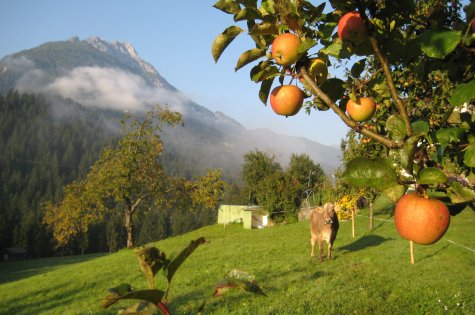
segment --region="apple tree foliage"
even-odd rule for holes
[[[318,115],[318,111],[331,109],[358,136],[359,146],[372,153],[346,160],[343,176],[352,186],[373,188],[383,193],[394,202],[411,186],[435,194],[452,208],[463,208],[474,203],[475,163],[475,37],[472,26],[475,10],[473,3],[464,9],[458,0],[394,1],[364,0],[332,0],[318,3],[302,0],[218,0],[213,7],[233,17],[235,23],[218,35],[212,45],[212,56],[217,61],[228,45],[240,34],[247,34],[256,45],[238,56],[235,71],[251,63],[250,79],[260,85],[259,98],[265,105],[273,84],[282,84],[287,80],[301,86],[307,95],[306,112]],[[271,57],[270,48],[274,38],[284,32],[291,32],[300,36],[299,58],[295,64],[287,67],[279,66]],[[337,36],[337,26],[341,17],[347,12],[359,12],[365,23],[366,35],[358,42],[344,41]],[[370,122],[357,123],[346,114],[346,103],[354,94],[373,98],[377,104],[377,112]],[[344,70],[342,75],[334,75],[319,86],[308,75],[308,63],[313,58],[324,59],[329,67]]]

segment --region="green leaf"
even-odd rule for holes
[[[247,51],[241,54],[235,67],[235,71],[239,70],[239,69],[248,64],[266,55],[266,50],[264,49],[255,48]]]
[[[321,53],[329,55],[338,58],[343,47],[341,40],[335,40],[333,43],[328,46],[327,46],[320,51]]]
[[[466,83],[462,83],[457,85],[450,99],[450,104],[454,106],[458,106],[470,101],[475,98],[475,79],[472,79],[470,82]]]
[[[396,140],[401,140],[405,138],[407,134],[406,129],[406,124],[403,118],[397,114],[393,114],[387,119],[386,124],[386,129],[388,130],[391,137]]]
[[[446,128],[440,129],[436,131],[436,137],[440,144],[447,144],[453,142],[458,142],[462,139],[461,138],[464,133],[464,129],[456,127],[452,127],[450,128]]]
[[[241,9],[239,4],[236,1],[232,0],[219,0],[212,6],[226,13],[231,14],[235,14],[239,13],[240,9]]]
[[[365,69],[366,63],[366,58],[360,60],[353,65],[351,69],[351,75],[355,78],[359,78],[361,74]]]
[[[254,7],[246,7],[242,9],[234,16],[234,21],[236,22],[245,20],[249,20],[262,19],[262,15],[260,11]]]
[[[300,54],[304,53],[313,47],[317,44],[317,41],[311,38],[305,38],[300,44],[298,48],[298,53]]]
[[[464,154],[464,156],[463,160],[465,165],[469,167],[475,167],[475,143],[473,142],[471,142],[468,146]]]
[[[272,79],[280,75],[281,72],[279,70],[274,64],[268,61],[263,61],[251,69],[250,74],[250,76],[251,80],[257,83],[263,81],[263,80]]]
[[[263,80],[259,91],[259,99],[260,99],[262,103],[267,104],[267,100],[270,93],[271,88],[274,80],[274,77],[271,77],[273,78]]]
[[[237,26],[231,26],[227,28],[221,33],[221,34],[217,36],[212,45],[212,55],[215,62],[217,62],[223,52],[226,48],[239,34],[243,32],[243,31],[244,30]]]
[[[198,246],[204,243],[205,243],[205,239],[202,237],[195,240],[191,241],[189,245],[178,254],[178,256],[173,259],[166,267],[167,273],[167,279],[169,283],[170,283],[176,271],[181,265],[194,251]]]
[[[391,202],[396,203],[405,193],[407,189],[408,188],[403,185],[398,184],[393,186],[392,186],[384,190],[383,193]]]
[[[389,151],[389,155],[391,159],[403,168],[409,175],[413,175],[413,162],[414,156],[417,146],[417,144],[422,135],[423,134],[415,134],[406,140],[402,149],[394,149]],[[408,181],[412,178],[407,178]]]
[[[462,32],[458,31],[444,30],[426,30],[421,37],[421,50],[428,56],[432,58],[444,58],[454,50],[460,42],[462,37]]]
[[[452,182],[448,190],[447,191],[452,203],[456,204],[457,203],[461,203],[474,201],[475,199],[475,190],[474,192],[471,188],[464,187],[458,182]]]
[[[276,24],[277,23],[266,22],[264,22],[259,24],[255,24],[251,29],[249,33],[251,35],[255,35],[259,36],[264,35],[269,35],[278,34],[278,28]]]
[[[370,159],[363,157],[357,157],[347,163],[343,176],[351,185],[358,187],[369,187],[377,189],[385,189],[397,184],[397,175],[391,164],[389,159],[382,158]]]
[[[426,134],[429,132],[430,128],[428,121],[418,120],[412,123],[411,124],[413,131],[414,134],[423,133],[421,134]]]
[[[340,99],[341,99],[345,92],[345,82],[340,79],[335,78],[331,78],[327,80],[319,87],[322,89],[323,93],[324,92],[328,95],[333,102],[335,102]],[[314,102],[319,109],[322,110],[326,110],[328,107],[323,101],[318,98],[314,97]]]
[[[139,248],[135,253],[139,261],[140,268],[145,275],[149,284],[149,288],[154,288],[154,278],[157,273],[167,262],[165,254],[155,247],[145,247],[143,248]]]
[[[438,168],[432,167],[428,167],[420,170],[418,174],[418,183],[427,185],[436,186],[440,184],[446,183],[448,180],[447,176],[440,170]]]
[[[146,301],[150,302],[154,304],[158,304],[162,299],[164,292],[160,290],[152,289],[132,291],[124,294],[121,294],[124,292],[118,292],[114,288],[109,290],[111,293],[107,294],[102,303],[102,308],[107,308],[114,304],[120,300],[129,299],[137,299]]]
[[[368,87],[378,94],[382,97],[389,97],[390,93],[388,85],[385,79],[381,76],[372,80],[368,83]]]

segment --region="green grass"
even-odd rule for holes
[[[176,254],[193,239],[204,236],[208,242],[199,247],[176,273],[169,297],[172,314],[194,314],[201,301],[212,293],[214,284],[230,269],[235,268],[253,273],[268,297],[255,296],[245,292],[238,292],[224,298],[211,300],[204,310],[205,314],[445,314],[475,314],[475,252],[447,241],[452,241],[470,248],[475,248],[474,211],[467,209],[452,219],[449,230],[441,241],[429,246],[415,245],[415,265],[410,265],[409,242],[399,237],[392,222],[376,220],[373,231],[367,231],[368,221],[365,210],[356,219],[356,238],[351,238],[351,221],[341,222],[340,230],[335,243],[334,260],[321,262],[310,258],[310,247],[308,222],[273,227],[260,230],[245,230],[239,225],[206,227],[188,234],[164,240],[154,244],[168,255]],[[123,250],[114,254],[42,259],[12,263],[0,263],[0,314],[115,314],[120,307],[131,304],[124,302],[107,310],[100,309],[101,301],[109,288],[125,282],[138,289],[147,287],[132,250]],[[158,286],[164,290],[165,279],[161,272],[157,277]],[[380,214],[376,218],[391,220],[390,215]]]

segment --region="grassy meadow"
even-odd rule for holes
[[[473,231],[475,214],[471,209],[467,209],[452,219],[450,228],[442,240],[431,246],[415,245],[415,265],[410,264],[409,243],[398,236],[390,215],[381,213],[376,216],[373,230],[369,232],[367,213],[364,209],[356,219],[356,237],[352,238],[351,221],[341,222],[334,249],[334,259],[321,262],[310,257],[309,227],[307,221],[257,230],[245,230],[239,225],[214,225],[183,235],[164,240],[153,244],[170,256],[179,252],[192,240],[202,236],[208,241],[195,251],[176,273],[169,296],[169,304],[172,314],[194,314],[201,302],[213,292],[213,287],[228,270],[235,268],[252,273],[268,297],[256,296],[246,292],[235,292],[223,298],[210,300],[204,310],[204,314],[475,314],[475,235]],[[146,288],[146,283],[132,250],[122,250],[113,254],[101,254],[0,263],[0,314],[114,314],[122,307],[133,303],[123,301],[106,310],[100,309],[101,301],[108,289],[125,282],[137,289]],[[159,273],[156,278],[157,287],[164,290],[166,281],[163,274]]]

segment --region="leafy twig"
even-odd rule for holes
[[[389,138],[383,136],[359,124],[355,121],[346,115],[342,109],[332,101],[326,93],[322,91],[310,77],[303,66],[300,71],[301,75],[310,88],[312,93],[319,98],[336,113],[345,124],[349,127],[357,132],[375,140],[389,148],[394,149],[401,148],[402,144],[395,141]]]

